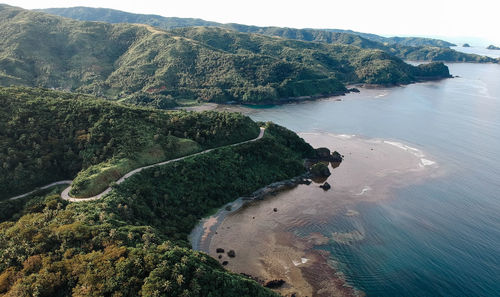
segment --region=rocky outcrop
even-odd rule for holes
[[[285,284],[285,281],[282,279],[274,279],[276,280],[271,280],[264,283],[264,287],[270,288],[273,289],[279,288]]]
[[[319,161],[338,162],[342,162],[343,158],[343,157],[339,152],[335,151],[331,154],[329,149],[324,147],[322,147],[316,149],[316,158],[315,160]]]
[[[489,45],[487,48],[487,49],[492,50],[500,50],[500,47],[495,46],[493,45]]]
[[[327,165],[321,162],[318,163],[314,164],[313,164],[310,169],[310,172],[313,177],[327,177],[331,175]]]
[[[319,187],[321,188],[325,191],[328,191],[331,187],[331,185],[327,182],[324,183],[324,184]]]
[[[467,43],[465,43],[461,46],[464,47],[469,47],[471,46]]]
[[[349,88],[348,91],[351,92],[358,93],[361,91],[359,89],[355,88]]]

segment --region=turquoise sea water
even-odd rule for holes
[[[252,111],[249,115],[256,120],[271,120],[298,132],[320,131],[341,134],[354,134],[366,137],[392,139],[421,148],[447,172],[444,176],[398,190],[394,199],[358,205],[359,218],[355,220],[349,217],[332,217],[331,224],[312,231],[347,232],[354,229],[363,229],[364,239],[347,244],[335,243],[319,247],[330,251],[350,284],[363,291],[369,296],[500,296],[500,65],[488,64],[449,64],[451,74],[461,77],[442,81],[414,84],[397,88],[368,90],[342,97],[342,101],[327,100],[280,106]]]

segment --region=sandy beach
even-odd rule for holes
[[[222,209],[219,213],[202,221],[197,234],[192,234],[192,238],[202,238],[203,244],[193,247],[208,253],[221,262],[227,261],[226,268],[234,272],[247,274],[264,281],[283,279],[286,283],[276,291],[285,296],[360,296],[364,294],[349,286],[341,275],[335,268],[333,257],[327,252],[316,248],[331,241],[347,244],[364,239],[364,229],[360,228],[349,232],[330,232],[322,227],[328,225],[334,216],[345,216],[355,220],[360,215],[356,210],[356,204],[362,202],[375,202],[393,197],[390,193],[396,188],[415,183],[421,180],[442,174],[438,163],[418,149],[395,141],[375,139],[365,139],[352,135],[338,135],[322,133],[302,133],[301,136],[315,147],[327,147],[344,155],[344,160],[338,168],[329,167],[332,174],[327,180],[332,186],[331,190],[325,191],[315,182],[271,195],[264,200],[247,203],[233,203],[233,211],[229,212]],[[227,257],[228,250],[234,250],[237,257]],[[216,248],[223,248],[226,253],[217,253]],[[302,230],[322,230],[308,233]]]

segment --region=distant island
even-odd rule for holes
[[[467,43],[465,43],[461,46],[464,47],[469,47],[471,46]]]
[[[500,47],[495,46],[493,45],[489,45],[487,48],[487,49],[492,50],[500,50]]]

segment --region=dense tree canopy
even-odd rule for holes
[[[278,296],[246,277],[227,272],[215,259],[191,249],[186,237],[201,217],[239,196],[248,195],[264,185],[305,173],[303,158],[314,157],[315,151],[293,132],[271,123],[258,123],[267,126],[265,137],[255,142],[218,148],[209,153],[195,156],[173,163],[144,170],[115,187],[109,195],[98,201],[68,204],[59,197],[62,187],[46,190],[31,197],[0,201],[0,296],[268,296]],[[257,125],[242,115],[227,113],[204,113],[168,112],[126,107],[85,96],[44,90],[20,88],[5,88],[1,90],[2,106],[2,130],[2,157],[15,150],[14,159],[21,153],[26,167],[42,175],[48,175],[47,167],[62,173],[74,171],[90,157],[85,153],[90,147],[98,160],[104,146],[99,139],[112,135],[115,141],[108,149],[112,155],[125,150],[124,155],[142,150],[124,148],[147,144],[149,130],[161,136],[168,131],[186,132],[185,137],[196,139],[198,131],[204,140],[197,143],[201,147],[215,146],[255,134]],[[45,153],[54,151],[40,168],[31,163],[33,142]],[[4,176],[12,177],[17,183],[24,183],[14,175],[21,170],[9,164],[2,171],[2,185],[7,182]],[[81,144],[78,138],[86,133],[73,133],[90,125],[93,129],[84,140],[93,144]],[[26,137],[14,137],[8,123],[15,123]],[[64,154],[67,149],[73,150],[73,161],[57,154]]]
[[[256,137],[259,130],[256,124],[247,117],[237,113],[217,112],[205,112],[199,113],[180,111],[165,111],[127,106],[94,98],[89,96],[37,89],[25,88],[0,88],[0,197],[5,198],[57,180],[72,179],[83,169],[82,176],[92,175],[102,167],[111,168],[104,175],[120,175],[134,168],[188,154],[199,150],[238,142]],[[107,187],[110,181],[100,187]]]

